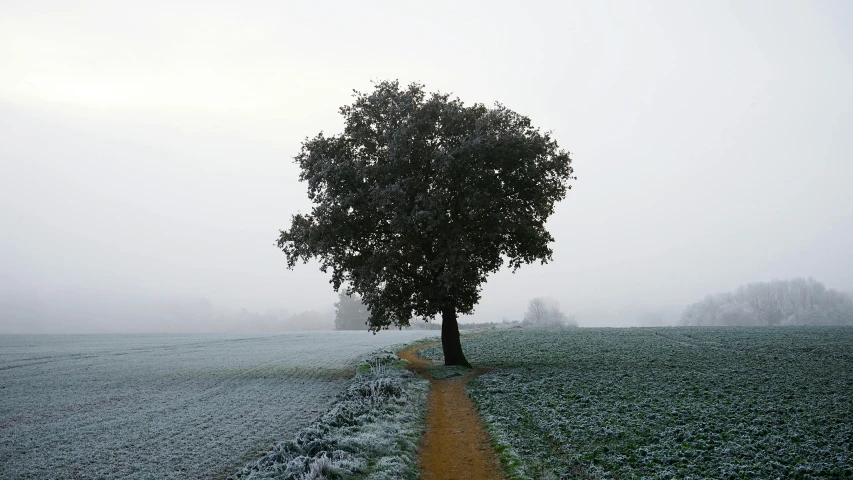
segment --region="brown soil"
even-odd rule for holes
[[[425,370],[434,363],[420,357],[416,351],[439,342],[413,347],[399,352],[400,357],[412,363],[409,368],[432,383],[428,398],[426,422],[426,432],[419,448],[419,466],[422,480],[453,480],[470,479],[481,480],[504,479],[501,468],[492,448],[488,435],[472,401],[467,396],[465,386],[468,381],[489,371],[485,369],[476,369],[466,376],[443,380],[433,379]]]

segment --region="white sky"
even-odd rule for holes
[[[284,255],[273,247],[279,228],[287,228],[291,214],[311,208],[292,159],[304,137],[342,130],[337,108],[350,102],[352,89],[369,91],[373,79],[396,78],[455,94],[468,103],[498,101],[528,117],[573,153],[578,181],[548,225],[557,240],[552,264],[493,275],[485,287],[476,320],[520,318],[529,297],[552,296],[568,311],[582,312],[581,324],[624,323],[623,312],[680,306],[747,282],[811,275],[831,287],[853,292],[853,3],[845,1],[467,2],[142,2],[0,1],[0,293],[63,288],[208,298],[217,306],[261,311],[283,307],[293,311],[330,308],[335,297],[326,277],[310,264],[287,272]]]

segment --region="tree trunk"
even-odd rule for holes
[[[441,338],[446,367],[455,365],[469,367],[471,366],[466,359],[462,350],[455,306],[445,306],[442,310],[442,323]]]

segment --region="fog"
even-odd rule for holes
[[[520,320],[531,297],[552,297],[583,326],[655,324],[676,318],[685,305],[749,282],[810,276],[839,291],[853,292],[853,88],[853,4],[844,1],[654,2],[374,2],[319,4],[308,2],[207,2],[181,6],[161,1],[141,3],[42,1],[0,5],[0,332],[222,331],[231,329],[330,328],[336,295],[316,262],[287,271],[285,256],[272,245],[293,214],[311,210],[293,158],[306,136],[343,130],[337,108],[351,101],[352,90],[370,91],[372,80],[420,81],[431,91],[451,92],[467,103],[500,101],[554,136],[572,154],[578,179],[547,225],[555,238],[553,262],[491,275],[475,314],[460,321]]]

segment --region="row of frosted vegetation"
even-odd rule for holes
[[[418,479],[417,455],[418,443],[422,435],[427,393],[429,383],[406,369],[406,362],[399,359],[390,348],[376,353],[359,365],[355,375],[347,387],[337,398],[331,409],[318,420],[300,431],[296,437],[279,443],[259,460],[248,463],[227,480],[254,480],[263,479],[296,480],[359,479],[379,480]]]

